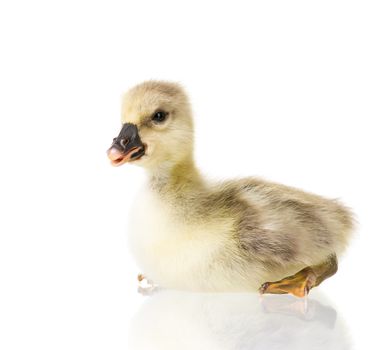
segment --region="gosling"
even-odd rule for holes
[[[107,152],[112,165],[117,166],[127,163],[139,165],[147,171],[148,181],[136,199],[130,233],[130,245],[134,256],[145,277],[163,288],[205,292],[253,292],[280,294],[289,293],[298,297],[306,296],[310,290],[337,272],[337,257],[346,249],[353,227],[352,213],[336,200],[328,199],[290,187],[251,177],[214,183],[204,178],[195,165],[193,154],[193,141],[194,131],[192,115],[188,97],[179,84],[161,81],[147,81],[132,88],[123,97],[121,116],[122,128]]]

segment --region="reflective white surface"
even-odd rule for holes
[[[337,310],[320,296],[310,296],[306,299],[299,299],[291,296],[267,295],[262,297],[257,294],[199,294],[171,291],[160,291],[148,297],[132,320],[130,331],[130,349],[217,349],[275,349],[305,349],[309,350],[322,349],[351,349],[348,333],[338,314]]]

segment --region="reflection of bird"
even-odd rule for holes
[[[309,290],[337,271],[337,256],[345,249],[352,229],[352,220],[350,212],[335,200],[328,199],[293,188],[255,178],[246,178],[216,183],[207,180],[198,172],[193,159],[193,122],[188,99],[180,86],[173,83],[150,81],[141,84],[128,91],[123,100],[121,121],[123,126],[107,153],[114,166],[129,162],[142,166],[147,170],[149,177],[148,183],[135,204],[132,246],[138,262],[147,277],[163,287],[201,291],[255,291],[259,288],[262,293],[291,293],[297,296],[304,296]]]
[[[254,293],[191,293],[172,291],[161,291],[146,299],[144,303],[131,321],[130,336],[131,348],[138,350],[145,349],[166,349],[237,350],[295,349],[318,350],[344,350],[350,348],[345,326],[334,308],[327,303],[322,297],[315,295],[316,299],[312,296],[306,299],[298,299],[288,295],[283,296],[267,295],[261,298]]]

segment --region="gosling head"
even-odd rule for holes
[[[151,170],[164,167],[170,167],[184,161],[192,159],[193,147],[193,124],[189,102],[185,93],[179,84],[160,81],[148,81],[134,87],[124,94],[122,103],[121,118],[122,127],[118,136],[114,138],[112,144],[107,153],[112,165],[119,166],[125,163],[131,163],[139,165]]]

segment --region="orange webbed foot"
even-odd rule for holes
[[[316,276],[311,268],[306,268],[291,276],[285,278],[278,281],[272,282],[266,282],[260,287],[259,292],[262,294],[270,293],[271,294],[291,294],[297,297],[305,297],[309,293],[310,289],[314,287],[316,283]]]

